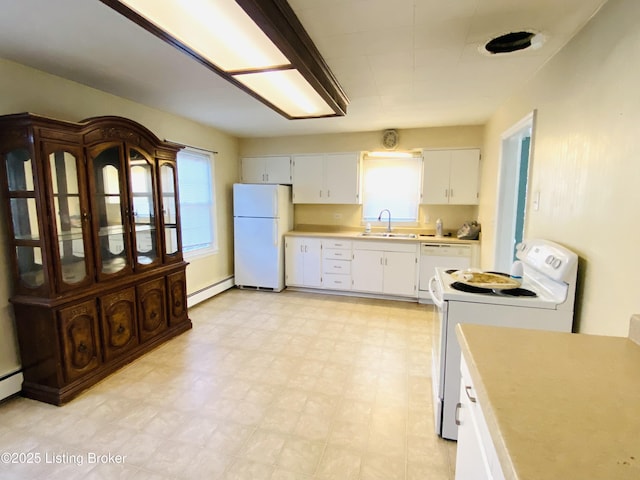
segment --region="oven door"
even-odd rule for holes
[[[443,299],[442,292],[436,277],[431,277],[429,284],[429,291],[435,306],[436,311],[436,315],[433,322],[432,343],[432,384],[433,406],[435,430],[438,435],[441,435],[442,429],[442,422],[444,391],[444,374],[446,346],[447,324],[448,302]]]

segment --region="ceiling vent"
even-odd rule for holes
[[[520,51],[528,49],[537,49],[541,47],[544,41],[544,37],[539,33],[523,30],[525,31],[519,31],[507,33],[493,38],[480,48],[481,52],[489,55],[506,54]]]

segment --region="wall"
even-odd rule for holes
[[[240,156],[339,152],[384,150],[381,142],[382,132],[370,132],[265,138],[245,138],[240,141]],[[398,150],[409,150],[419,148],[450,148],[481,147],[483,139],[483,126],[457,126],[399,130],[399,141]],[[339,228],[362,229],[362,208],[357,205],[296,205],[294,213],[296,226],[319,225]],[[418,229],[434,230],[436,218],[442,218],[445,230],[456,230],[466,221],[476,219],[478,214],[476,206],[420,206]]]
[[[610,0],[574,39],[558,54],[520,91],[494,114],[486,126],[479,216],[483,226],[482,263],[485,268],[492,267],[497,179],[501,133],[531,111],[537,110],[525,231],[525,236],[549,238],[575,250],[580,255],[577,330],[582,333],[627,336],[629,317],[640,310],[640,297],[637,292],[640,257],[637,252],[640,225],[638,219],[640,164],[640,142],[636,139],[640,119],[640,70],[637,65],[640,54],[640,3],[635,0]],[[540,206],[538,212],[531,209],[531,192],[540,191]]]
[[[238,140],[212,128],[163,112],[51,75],[0,58],[0,115],[27,111],[70,121],[78,121],[92,116],[115,115],[132,119],[142,124],[159,137],[219,152],[215,161],[217,211],[218,221],[217,230],[219,249],[217,254],[191,260],[187,270],[187,284],[189,294],[233,275],[232,198],[232,184],[238,180]],[[8,278],[3,275],[0,279],[0,305],[9,310],[6,300],[9,294]],[[6,231],[1,231],[2,255],[6,255]],[[3,258],[3,267],[8,259]]]

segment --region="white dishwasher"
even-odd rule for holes
[[[419,301],[422,303],[427,302],[432,303],[428,288],[430,279],[434,276],[436,267],[455,269],[457,270],[470,268],[472,263],[472,246],[467,244],[427,243],[421,243],[420,252],[419,275]]]

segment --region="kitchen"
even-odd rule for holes
[[[580,255],[578,295],[577,332],[590,334],[626,336],[629,316],[640,308],[630,288],[640,267],[635,250],[638,226],[634,220],[634,207],[640,199],[635,179],[639,178],[635,126],[638,122],[638,100],[635,93],[640,74],[634,61],[637,56],[638,28],[638,6],[632,1],[610,1],[562,50],[479,126],[412,128],[400,129],[400,148],[480,147],[483,155],[479,206],[459,213],[456,208],[430,213],[431,218],[442,217],[446,225],[456,226],[476,216],[483,226],[481,262],[488,269],[492,264],[501,133],[535,109],[537,118],[531,181],[533,191],[541,192],[539,209],[528,211],[526,235],[551,239],[568,246]],[[0,64],[0,84],[4,93],[0,101],[2,113],[30,111],[72,119],[80,119],[107,112],[137,119],[161,137],[174,139],[216,151],[216,178],[219,248],[217,255],[192,261],[187,280],[189,294],[229,280],[233,272],[231,224],[232,220],[231,186],[239,177],[238,159],[244,156],[290,153],[314,153],[374,149],[380,146],[380,132],[295,135],[272,138],[238,138],[218,130],[68,81],[4,59]],[[360,227],[358,213],[351,207],[303,207],[295,209],[299,223],[333,225],[337,223]],[[619,230],[613,248],[605,248]],[[3,277],[2,288],[6,292],[11,288]],[[336,214],[343,215],[339,223]]]

